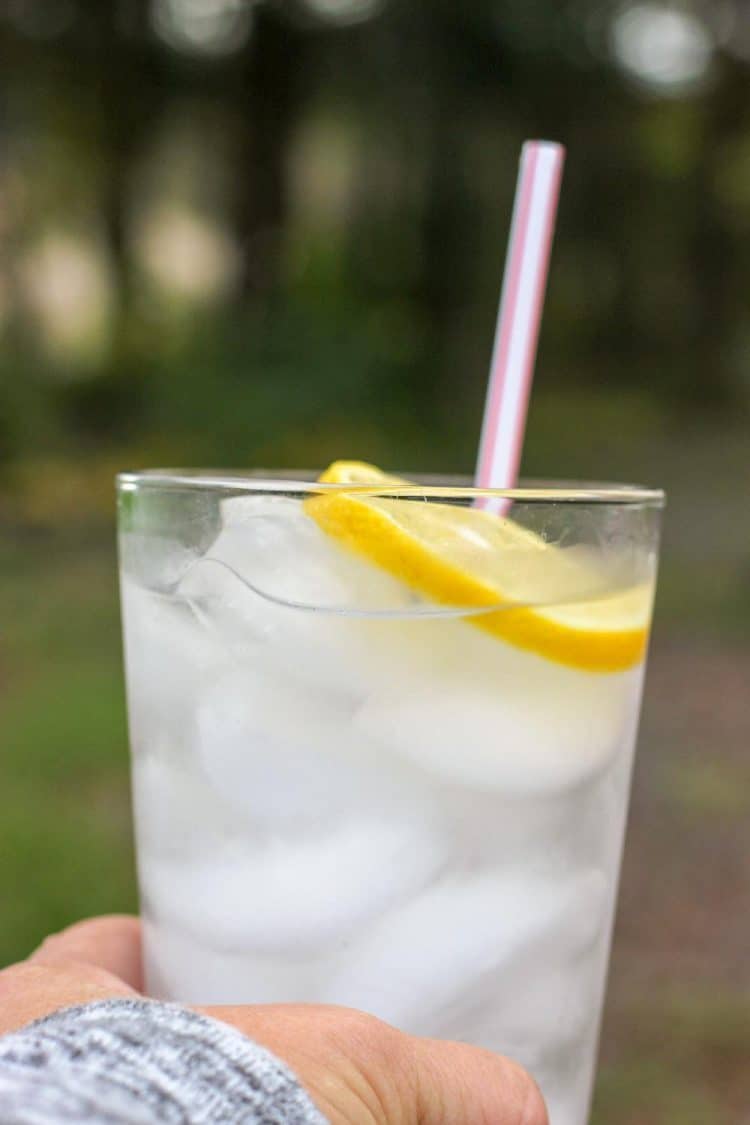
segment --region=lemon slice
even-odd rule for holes
[[[469,615],[469,623],[513,645],[565,665],[594,672],[613,672],[633,666],[643,658],[647,642],[652,590],[648,582],[612,593],[605,576],[510,520],[481,509],[330,490],[305,500],[305,511],[328,535],[439,604],[476,609],[506,605],[510,608]],[[320,482],[387,489],[408,486],[410,482],[387,474],[363,462],[336,461],[320,476]]]

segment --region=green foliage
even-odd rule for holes
[[[4,886],[3,926],[0,930],[0,964],[20,958],[51,929],[58,928],[92,912],[126,910],[135,906],[120,643],[114,581],[115,563],[110,541],[105,549],[88,539],[74,543],[47,538],[44,552],[35,541],[4,551],[1,558],[4,579],[0,593],[0,617],[3,621],[3,675],[0,710],[3,733],[3,754],[0,768],[3,814],[0,818],[0,849]]]

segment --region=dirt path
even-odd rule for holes
[[[651,658],[623,871],[609,991],[602,1036],[602,1069],[593,1125],[748,1125],[750,1121],[750,828],[750,648],[687,638],[657,637]]]

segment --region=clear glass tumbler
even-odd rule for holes
[[[362,1008],[412,1033],[463,1040],[503,1052],[521,1061],[541,1083],[554,1125],[583,1125],[587,1117],[615,902],[656,568],[662,493],[624,486],[532,485],[505,494],[426,484],[383,490],[216,473],[150,471],[119,477],[120,553],[138,868],[144,921],[147,989],[154,996],[195,1003],[324,1002]]]

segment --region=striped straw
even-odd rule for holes
[[[560,144],[543,141],[527,141],[522,149],[489,381],[475,481],[478,488],[512,488],[516,483],[520,462],[527,409],[532,379],[565,151]]]

